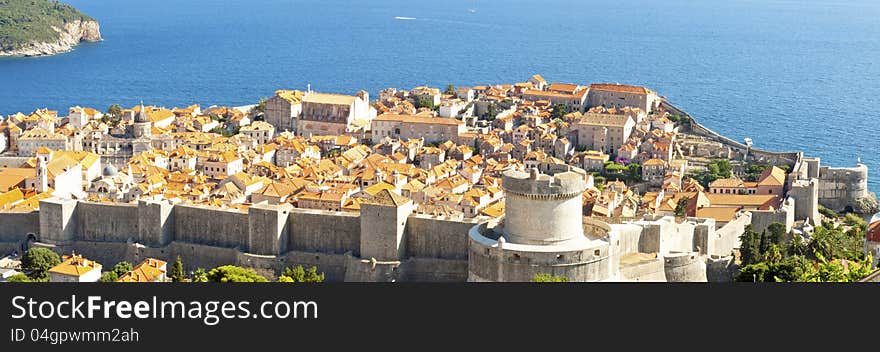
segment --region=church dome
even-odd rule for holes
[[[117,168],[110,164],[108,164],[103,168],[102,175],[105,177],[112,177],[116,176],[118,172]]]

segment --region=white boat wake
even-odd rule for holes
[[[414,20],[417,18],[409,17],[405,17],[398,16],[394,17],[395,19],[400,20]]]

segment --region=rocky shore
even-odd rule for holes
[[[30,43],[20,48],[13,50],[0,51],[0,57],[9,56],[24,56],[28,57],[53,55],[66,52],[73,50],[73,47],[82,42],[94,42],[101,41],[102,39],[98,22],[94,21],[78,21],[67,22],[62,28],[53,27],[59,34],[58,40],[54,42],[38,42]]]

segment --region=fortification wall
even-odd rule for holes
[[[847,210],[847,207],[853,207],[857,199],[869,196],[867,184],[868,170],[865,165],[860,164],[852,168],[840,168],[820,167],[818,191],[819,197],[819,203],[828,208],[839,212]]]
[[[339,212],[316,211],[300,209],[292,209],[289,215],[288,221],[289,239],[288,250],[342,254],[350,251],[355,256],[360,256],[360,218],[358,214]]]
[[[475,220],[462,220],[454,221],[429,217],[420,215],[414,215],[407,218],[406,231],[406,257],[466,260],[468,256],[467,252],[468,244],[468,230],[479,222]]]
[[[699,254],[695,252],[690,253],[672,253],[664,256],[664,268],[666,279],[670,282],[707,282],[706,264]]]
[[[463,282],[467,281],[468,273],[468,260],[457,260],[426,258],[411,258],[401,264],[401,269],[403,272],[402,281],[423,282]]]
[[[285,261],[285,257],[272,255],[262,255],[238,252],[236,256],[236,260],[234,265],[251,268],[264,277],[265,277],[271,281],[275,281],[284,268]]]
[[[749,159],[754,161],[767,162],[777,165],[794,165],[802,155],[802,152],[774,152],[753,148],[724,136],[704,126],[698,122],[693,117],[683,110],[665,100],[662,103],[670,112],[689,117],[689,132],[698,135],[712,139],[722,143],[737,151],[741,155],[747,154]]]
[[[777,222],[786,225],[786,230],[789,231],[792,229],[794,222],[794,206],[792,198],[788,198],[784,204],[779,209],[771,211],[772,210],[755,210],[751,211],[751,223],[754,230],[759,233],[768,228],[772,223]]]
[[[39,212],[35,211],[33,212],[6,212],[0,213],[0,242],[19,243],[17,242],[26,241],[28,234],[34,234],[38,239],[40,231],[40,219]]]
[[[352,256],[344,254],[338,254],[318,253],[293,250],[286,253],[285,260],[287,266],[291,266],[302,265],[306,268],[315,266],[325,274],[325,281],[332,282],[340,282],[344,281],[347,266],[346,265],[347,258]]]
[[[134,248],[132,244],[128,244],[123,242],[100,242],[78,241],[71,241],[63,243],[55,244],[51,243],[37,242],[33,243],[32,247],[48,248],[59,255],[69,255],[74,252],[99,263],[103,266],[105,271],[110,269],[117,263],[121,261],[132,261]]]
[[[664,254],[672,252],[691,252],[694,248],[694,233],[695,225],[690,222],[677,223],[673,222],[670,226],[664,228],[665,231],[661,234],[660,253]]]
[[[706,266],[706,274],[708,282],[733,282],[735,273],[738,273],[738,266],[735,264],[733,256],[714,257],[715,256],[707,258]]]
[[[125,242],[130,239],[137,240],[138,236],[138,209],[136,204],[108,204],[80,201],[76,208],[77,213],[76,240],[81,241],[94,242],[98,241],[105,242]]]
[[[612,251],[617,250],[604,241],[594,241],[585,247],[573,247],[568,249],[548,250],[542,246],[509,244],[505,246],[483,235],[483,233],[490,235],[484,225],[476,225],[469,230],[468,281],[515,282],[528,282],[537,274],[548,274],[564,277],[573,282],[605,281],[611,279],[614,257]],[[541,251],[535,250],[541,247]]]
[[[747,225],[751,224],[752,220],[752,213],[748,212],[742,212],[734,219],[715,231],[715,246],[713,251],[706,254],[711,255],[720,255],[722,256],[731,254],[734,248],[740,248],[740,237],[744,232]]]
[[[174,210],[175,240],[184,242],[202,244],[227,248],[238,248],[246,252],[248,248],[249,228],[248,214],[244,212],[191,205],[175,205]]]
[[[634,224],[613,224],[615,225],[610,225],[618,234],[619,245],[617,245],[619,254],[622,255],[639,252],[641,238],[642,234],[642,227]]]
[[[625,281],[640,282],[667,282],[667,279],[665,275],[665,265],[662,259],[658,258],[658,259],[631,265],[620,267],[620,279]]]

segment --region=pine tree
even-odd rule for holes
[[[172,267],[170,274],[173,282],[184,282],[185,278],[184,267],[180,256],[178,255]]]

